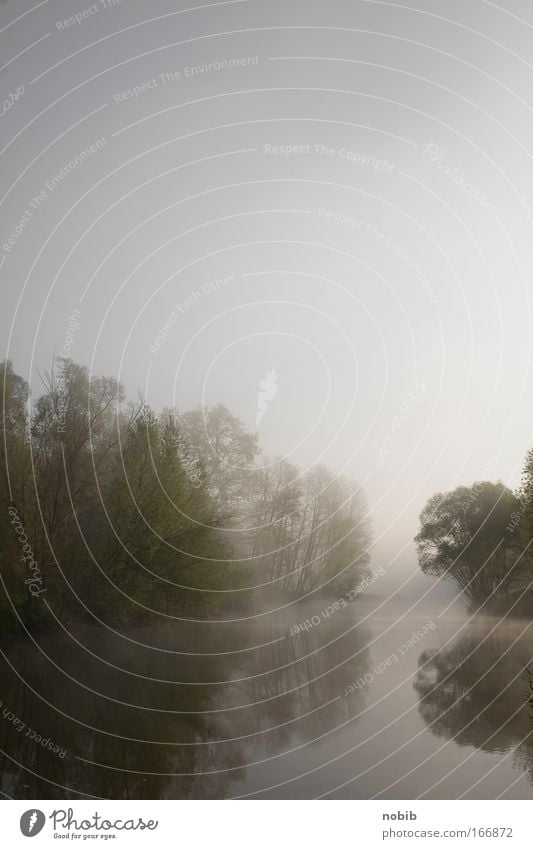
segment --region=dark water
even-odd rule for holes
[[[280,798],[533,798],[533,726],[524,697],[527,688],[521,671],[533,653],[533,626],[523,620],[470,619],[462,607],[451,607],[442,615],[442,607],[369,597],[324,618],[325,601],[238,623],[141,629],[120,635],[86,626],[71,627],[68,633],[58,624],[56,633],[2,638],[0,709],[1,792],[16,798],[218,798],[225,797]],[[291,627],[314,615],[321,620],[309,630],[290,636]]]

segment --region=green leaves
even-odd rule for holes
[[[420,516],[421,529],[415,538],[421,570],[428,574],[453,580],[471,604],[490,602],[509,605],[518,598],[523,589],[525,577],[530,571],[530,564],[523,558],[511,525],[511,518],[519,506],[518,498],[500,482],[481,481],[467,487],[461,486],[450,492],[437,494],[428,501]]]

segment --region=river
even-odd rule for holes
[[[290,606],[273,613],[225,623],[177,624],[121,632],[84,625],[59,627],[55,633],[3,637],[0,733],[2,768],[0,788],[4,796],[18,798],[377,798],[400,799],[430,798],[533,799],[533,726],[525,700],[524,666],[532,655],[533,625],[524,620],[471,616],[460,603],[448,605],[430,595],[426,598],[365,596],[345,607],[323,600]]]

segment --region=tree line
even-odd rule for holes
[[[105,622],[145,623],[160,617],[213,617],[222,604],[253,603],[254,594],[283,593],[289,600],[316,591],[340,596],[364,578],[370,558],[370,530],[364,496],[358,486],[318,465],[304,472],[283,458],[264,459],[256,436],[222,405],[182,412],[169,408],[157,413],[145,401],[127,402],[123,388],[114,378],[92,376],[85,367],[60,357],[43,377],[44,393],[34,402],[25,379],[15,373],[9,360],[0,365],[2,391],[0,516],[1,554],[0,629],[16,627],[18,617],[27,623],[81,616]]]
[[[520,485],[515,492],[501,482],[481,481],[469,486],[460,486],[452,491],[436,494],[430,498],[420,515],[420,529],[415,539],[418,551],[419,563],[423,572],[454,582],[472,609],[482,608],[503,612],[531,615],[533,608],[533,448],[526,454]]]

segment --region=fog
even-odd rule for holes
[[[530,378],[529,227],[518,197],[531,191],[528,145],[529,31],[503,12],[484,3],[455,10],[452,25],[446,4],[436,2],[412,12],[381,3],[335,2],[328,5],[233,3],[181,14],[159,3],[146,24],[143,2],[125,2],[59,32],[56,25],[71,9],[39,7],[15,30],[22,49],[46,31],[51,36],[3,71],[3,90],[27,87],[6,126],[4,228],[9,235],[32,199],[80,152],[103,137],[106,145],[65,176],[36,209],[20,240],[5,253],[2,329],[6,353],[39,392],[39,374],[62,348],[71,310],[83,311],[71,356],[96,372],[120,377],[132,397],[141,391],[156,408],[222,402],[252,427],[259,381],[274,367],[279,375],[279,392],[258,430],[266,453],[286,455],[309,467],[321,457],[337,471],[346,469],[364,485],[375,521],[377,557],[409,575],[417,515],[430,493],[489,476],[515,484],[531,430],[531,412],[522,399]],[[442,162],[457,169],[491,209],[443,175],[426,151],[431,144],[446,152]],[[258,63],[186,76],[186,67],[257,55]],[[178,317],[157,355],[149,348],[175,308]],[[116,103],[115,96],[154,78],[158,86]],[[269,146],[300,147],[305,153],[267,153]],[[381,467],[376,461],[387,436],[392,445]],[[13,19],[13,3],[2,8],[4,27]],[[420,398],[409,400],[414,380],[424,390]],[[163,83],[160,75],[178,73],[182,78]]]
[[[198,465],[207,464],[206,492],[222,505],[248,503],[258,469],[271,481],[291,464],[290,481],[308,482],[284,514],[292,535],[266,542],[256,527],[275,526],[265,514],[212,515],[189,494],[173,504],[183,517],[222,529],[223,542],[237,547],[220,562],[268,562],[268,574],[241,575],[229,587],[272,586],[253,602],[259,619],[226,639],[234,651],[261,642],[261,628],[288,631],[292,621],[316,615],[315,585],[293,577],[306,564],[304,548],[315,469],[325,467],[340,490],[323,514],[364,528],[355,544],[366,569],[382,570],[363,601],[356,638],[368,654],[368,626],[386,658],[393,650],[380,629],[380,616],[395,624],[395,642],[431,618],[438,622],[433,648],[452,642],[461,654],[460,622],[474,642],[492,628],[484,604],[472,625],[472,601],[460,583],[423,564],[414,540],[427,499],[479,481],[499,481],[516,492],[532,437],[531,303],[533,196],[531,97],[533,58],[529,8],[519,0],[510,0],[505,9],[484,0],[462,5],[433,0],[414,6],[378,1],[241,0],[204,4],[100,0],[95,4],[1,2],[0,37],[4,38],[1,132],[3,232],[0,251],[2,356],[30,388],[27,423],[34,421],[32,464],[46,455],[44,428],[38,429],[38,397],[58,398],[49,376],[63,357],[86,368],[91,381],[105,375],[123,384],[125,402],[110,394],[118,418],[105,422],[91,451],[97,453],[130,404],[149,407],[156,419],[171,408]],[[220,484],[206,411],[223,405],[257,441],[257,450],[246,466],[246,482]],[[131,791],[206,796],[264,793],[282,780],[274,765],[249,771],[228,790],[206,780]],[[397,685],[413,720],[404,734],[417,734],[437,709],[417,675],[418,650],[408,657]],[[117,472],[115,488],[93,497],[80,521],[86,550],[104,543],[95,513],[114,503],[119,538],[129,532]],[[65,573],[89,607],[103,617],[105,590],[77,586],[67,531],[57,531],[67,551]],[[437,757],[435,796],[454,792],[429,730],[423,756]],[[181,552],[170,523],[149,504],[143,518]],[[478,761],[461,786],[468,795],[496,750],[479,745]],[[321,629],[342,644],[356,603]],[[470,792],[500,793],[517,777],[507,761],[497,779]],[[206,619],[247,618],[239,593]],[[362,798],[385,787],[381,770],[346,791]],[[320,579],[325,601],[343,596],[329,564]],[[162,609],[148,592],[141,602],[172,619],[175,583]],[[516,644],[503,626],[495,631],[515,658],[527,640],[521,631]],[[128,622],[123,632],[136,641],[142,627],[159,643],[157,625]],[[324,758],[319,746],[309,760],[289,759],[295,777]],[[521,606],[528,578],[521,573],[505,598]],[[80,631],[97,654],[109,648],[87,622]],[[418,795],[419,784],[408,778],[385,794]],[[214,560],[219,542],[205,548],[183,550],[202,561]],[[360,725],[361,741],[380,727],[382,716],[377,708],[369,725]],[[345,783],[353,762],[326,780],[328,789]],[[220,759],[224,765],[250,761],[247,747]],[[319,795],[319,785],[301,780],[294,795]],[[140,589],[108,572],[129,600]],[[292,616],[289,582],[301,601],[301,613]],[[381,680],[372,682],[372,700],[387,696]],[[328,700],[318,684],[306,707]],[[531,773],[531,745],[516,750]],[[87,723],[114,722],[87,709]],[[57,780],[79,783],[78,766]],[[230,720],[215,729],[222,736],[236,732]],[[342,733],[333,748],[337,754],[350,748]],[[523,777],[516,793],[530,795],[531,781]],[[371,746],[365,757],[370,771],[378,755]],[[21,666],[36,664],[19,645]],[[209,628],[193,637],[211,646]],[[226,698],[217,691],[208,696],[211,707]],[[511,741],[522,740],[522,716]],[[140,531],[138,561],[146,566]],[[444,721],[437,734],[454,737]],[[57,634],[46,649],[60,651]],[[249,680],[241,695],[253,699]],[[284,749],[281,736],[270,752]],[[43,485],[53,478],[43,466]]]

